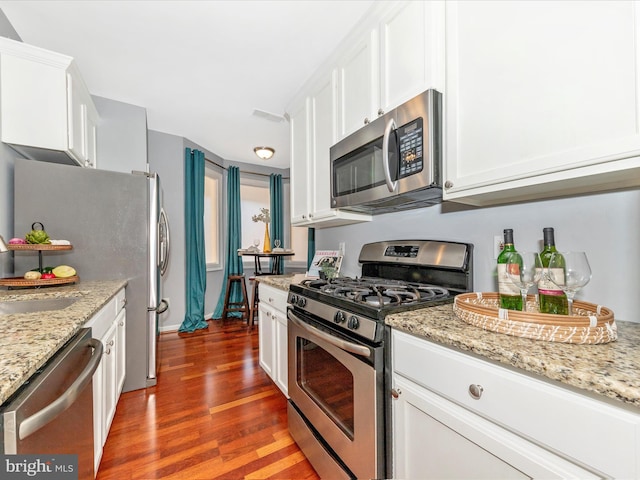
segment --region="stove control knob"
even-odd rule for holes
[[[298,297],[297,301],[297,305],[301,308],[304,308],[306,305],[306,299],[303,297]]]
[[[346,321],[346,317],[343,311],[337,311],[334,316],[334,322],[337,324],[343,323]]]
[[[359,320],[357,316],[354,315],[349,318],[347,325],[349,329],[355,330],[359,328]]]
[[[297,303],[297,299],[298,299],[297,295],[293,294],[291,294],[289,302],[293,305],[296,305]]]

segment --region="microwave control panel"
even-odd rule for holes
[[[400,155],[399,174],[399,178],[410,176],[423,170],[424,163],[423,158],[423,118],[418,118],[397,129],[398,141],[398,148]]]

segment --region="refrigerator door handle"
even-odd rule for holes
[[[159,264],[161,277],[165,274],[168,264],[170,248],[170,240],[168,219],[164,208],[160,208],[160,220],[158,223],[158,230],[159,228],[158,237],[160,242],[159,251]]]
[[[168,308],[169,306],[166,300],[162,299],[157,307],[148,307],[147,311],[151,312],[155,311],[156,313],[161,314],[165,312]]]

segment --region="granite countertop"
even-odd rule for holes
[[[0,315],[0,405],[8,398],[43,365],[70,339],[74,336],[81,327],[127,284],[126,280],[80,282],[76,284],[59,287],[36,289],[12,290],[0,290],[0,302],[6,302],[68,297],[78,298],[73,304],[63,309],[40,312]]]
[[[307,277],[303,274],[287,274],[283,275],[269,275],[255,276],[256,280],[265,284],[281,290],[288,291],[290,284],[295,283],[299,283]]]
[[[384,322],[393,328],[503,364],[533,373],[594,394],[600,395],[640,407],[640,336],[640,323],[617,321],[618,339],[610,343],[595,345],[568,344],[535,340],[486,331],[460,320],[453,311],[453,306],[449,304],[388,315]]]
[[[455,315],[452,304],[448,304],[388,315],[384,322],[391,327],[443,345],[476,355],[485,359],[541,376],[590,393],[620,401],[631,406],[640,407],[640,323],[616,320],[618,331],[618,339],[611,343],[596,345],[567,344],[528,339],[487,331],[464,322]],[[306,277],[302,275],[260,276],[260,281],[283,290],[288,290],[290,283],[298,283]]]

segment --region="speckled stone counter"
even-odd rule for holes
[[[384,321],[390,326],[440,344],[478,355],[487,359],[524,370],[586,391],[640,407],[640,323],[617,321],[618,340],[607,344],[595,345],[585,345],[565,344],[527,339],[487,331],[464,322],[454,314],[452,304],[388,315]]]
[[[75,302],[64,309],[20,314],[10,314],[0,315],[0,405],[10,396],[54,354],[96,313],[128,283],[124,280],[83,282],[62,287],[16,290],[0,290],[0,302],[68,297],[78,298]]]
[[[271,275],[257,276],[256,279],[260,282],[278,289],[288,291],[290,284],[295,283],[299,283],[307,277],[303,274],[290,274],[286,275]]]

